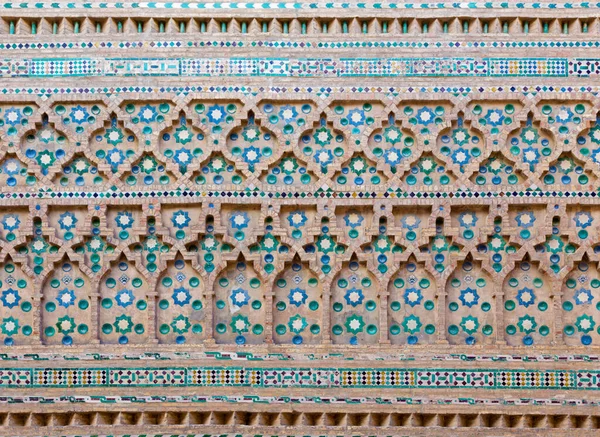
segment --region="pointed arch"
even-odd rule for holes
[[[134,264],[123,255],[117,261],[111,264],[111,268],[105,273],[100,282],[99,287],[100,301],[99,312],[100,339],[102,343],[111,344],[138,344],[147,342],[149,328],[147,292],[150,288],[146,279],[139,271]]]
[[[435,342],[436,336],[438,298],[437,293],[436,281],[423,262],[419,262],[412,255],[406,262],[401,263],[397,272],[390,281],[388,287],[388,322],[391,343],[399,345],[429,344]]]
[[[597,262],[590,262],[586,256],[580,261],[575,263],[573,268],[562,284],[562,306],[563,336],[566,345],[575,347],[582,346],[597,345],[600,341],[600,334],[598,330],[600,323],[600,275]]]
[[[549,278],[540,271],[539,263],[533,262],[526,256],[523,260],[516,263],[514,268],[506,277],[503,285],[505,337],[507,344],[511,346],[529,346],[535,344],[548,344],[552,341],[553,319],[553,306],[551,300],[551,288]]]
[[[80,269],[78,262],[73,262],[66,256],[57,263],[51,273],[45,280],[42,287],[41,311],[42,325],[42,336],[44,344],[55,345],[88,344],[90,340],[90,334],[92,319],[90,298],[93,292],[91,279]]]
[[[334,344],[366,345],[371,344],[377,344],[379,340],[378,332],[379,328],[380,303],[379,282],[373,274],[369,271],[364,263],[360,263],[354,253],[349,262],[344,263],[331,284],[331,307],[330,311],[332,339]]]
[[[493,280],[482,267],[480,262],[474,261],[469,254],[464,261],[459,262],[456,268],[448,280],[446,286],[446,307],[447,339],[450,344],[465,344],[469,345],[480,344],[492,344],[494,328],[495,300],[493,286]]]
[[[277,277],[274,283],[273,292],[274,296],[273,321],[274,328],[273,333],[275,343],[290,344],[319,344],[321,340],[322,316],[323,311],[322,306],[323,283],[310,268],[307,263],[303,263],[297,255]]]
[[[206,311],[206,304],[204,294],[204,282],[199,274],[192,266],[190,261],[185,260],[179,254],[174,260],[167,263],[167,267],[157,282],[156,311],[157,335],[159,343],[174,344],[192,344],[202,342],[205,338],[207,318]]]
[[[33,280],[25,273],[20,265],[14,262],[11,256],[7,256],[0,265],[0,306],[1,310],[0,323],[0,338],[5,346],[31,344],[39,341],[39,328],[36,324],[36,306],[40,304],[34,300],[35,293]]]
[[[219,275],[214,284],[215,296],[214,300],[213,317],[215,341],[219,344],[260,344],[265,342],[265,324],[266,320],[265,295],[265,285],[251,264],[240,254],[237,261],[229,262],[226,267]]]

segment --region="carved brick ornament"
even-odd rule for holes
[[[600,5],[592,2],[308,2],[9,2],[0,5],[0,436],[265,436],[501,435],[588,436],[600,429],[600,199]]]

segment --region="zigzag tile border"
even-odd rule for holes
[[[380,369],[364,368],[331,368],[321,367],[299,368],[263,368],[220,366],[205,367],[177,367],[81,368],[0,368],[0,387],[7,388],[100,387],[238,387],[261,388],[319,388],[324,389],[353,388],[458,389],[472,388],[479,389],[513,389],[600,390],[600,371],[544,370],[472,369],[419,369],[397,368]]]
[[[129,405],[167,403],[188,404],[232,404],[307,405],[338,405],[342,404],[411,406],[420,405],[436,405],[469,406],[479,407],[484,406],[533,406],[600,407],[600,401],[584,399],[541,398],[516,398],[512,399],[500,398],[450,397],[371,397],[367,396],[353,397],[301,396],[268,396],[248,395],[232,396],[222,395],[212,396],[192,395],[163,396],[159,395],[151,396],[142,395],[120,396],[8,396],[0,397],[0,405],[33,405],[37,404],[50,405],[70,405],[75,404],[98,405],[109,404]]]
[[[6,2],[0,5],[0,9],[85,9],[90,10],[107,9],[180,9],[221,10],[304,10],[311,11],[317,9],[381,10],[412,9],[456,9],[460,10],[467,9],[561,9],[595,9],[600,7],[596,2],[554,2],[550,3],[540,2],[529,3],[525,2],[418,2],[412,3],[390,2],[365,2],[356,3],[344,2],[208,2],[204,3],[196,2],[81,2]]]

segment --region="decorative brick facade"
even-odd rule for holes
[[[0,12],[0,435],[48,436],[135,435],[305,436],[378,435],[508,435],[581,436],[599,428],[600,324],[600,66],[600,5],[586,2],[555,3],[477,2],[462,3],[344,2],[233,3],[97,2],[3,3]]]

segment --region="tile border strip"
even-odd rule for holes
[[[300,38],[283,40],[259,40],[235,39],[229,38],[203,41],[169,40],[158,40],[152,41],[136,40],[120,41],[102,40],[51,42],[29,42],[25,41],[5,43],[0,43],[0,51],[13,51],[34,50],[43,51],[66,50],[70,49],[79,50],[117,49],[122,50],[145,50],[211,48],[219,49],[224,48],[246,49],[263,48],[288,49],[317,49],[338,50],[360,48],[377,48],[384,49],[407,48],[430,49],[505,49],[550,48],[554,49],[563,48],[573,49],[600,48],[600,40],[581,41],[547,40],[504,40],[486,41],[482,40],[464,41],[442,41],[434,39],[430,41],[422,39],[408,40],[404,39],[400,40],[383,39],[379,34],[376,41],[368,40],[309,41]]]
[[[200,395],[178,395],[174,396],[158,395],[123,396],[115,395],[102,396],[98,395],[87,396],[80,395],[76,396],[6,396],[0,397],[0,405],[30,405],[34,404],[57,405],[83,404],[88,405],[130,405],[164,403],[219,404],[236,404],[301,405],[337,405],[341,404],[364,405],[393,405],[397,406],[408,405],[480,406],[535,406],[596,407],[600,406],[600,401],[587,399],[539,398],[485,398],[463,397],[454,398],[447,396],[438,398],[426,397],[371,397],[367,396],[353,397],[301,396],[270,396],[248,395],[231,396],[225,395],[204,396]]]
[[[115,191],[94,192],[82,191],[53,191],[47,189],[39,192],[16,192],[0,193],[0,200],[27,199],[48,199],[52,200],[69,199],[75,200],[80,199],[86,200],[119,199],[139,200],[158,198],[178,198],[182,197],[190,199],[197,198],[201,199],[236,198],[277,199],[281,200],[290,199],[314,199],[323,198],[345,200],[358,198],[363,200],[382,199],[419,199],[423,200],[456,199],[514,199],[553,199],[557,198],[566,199],[596,198],[600,196],[600,191],[566,191],[554,192],[538,190],[533,191],[523,190],[511,192],[501,191],[484,191],[480,192],[470,191],[442,192],[408,192],[400,190],[373,192],[342,192],[327,191],[305,192],[268,192],[255,190],[239,191],[205,191],[179,190]]]
[[[561,354],[543,354],[533,352],[527,355],[505,354],[492,354],[478,355],[471,353],[392,354],[356,352],[350,355],[342,353],[317,354],[309,353],[268,353],[246,352],[208,351],[204,352],[169,352],[83,353],[64,354],[44,352],[40,353],[16,354],[0,353],[0,361],[14,362],[35,361],[55,361],[59,360],[76,361],[138,360],[151,361],[208,360],[242,362],[328,361],[355,361],[368,360],[377,362],[384,361],[395,361],[408,362],[412,361],[451,362],[510,362],[514,363],[559,362],[600,362],[600,355],[593,355],[579,354],[575,355]]]
[[[125,77],[267,77],[292,78],[334,78],[371,77],[375,78],[420,77],[507,77],[587,78],[600,76],[600,58],[565,58],[559,57],[537,58],[513,58],[435,57],[413,58],[291,58],[284,57],[272,58],[229,57],[219,58],[146,58],[79,57],[75,58],[7,58],[0,60],[0,78]]]
[[[556,390],[600,390],[600,370],[565,370],[475,369],[471,368],[455,369],[431,368],[427,369],[393,368],[386,369],[313,367],[261,368],[224,366],[184,367],[173,367],[59,368],[0,368],[0,388],[61,388],[101,387],[108,388],[135,387],[236,387],[259,388],[301,388],[338,389],[342,388],[413,389],[533,389]]]
[[[578,9],[590,10],[600,8],[600,4],[593,2],[554,2],[550,3],[542,2],[505,2],[501,1],[479,2],[416,2],[412,3],[392,2],[371,2],[367,1],[354,3],[348,2],[193,2],[162,2],[157,2],[17,2],[6,2],[0,5],[0,9],[18,10],[23,9],[81,9],[92,10],[115,9],[172,9],[227,10],[300,10],[312,11],[316,9],[376,10],[425,10],[506,9],[539,9],[548,10],[565,9],[569,10]]]
[[[144,95],[171,93],[184,96],[193,93],[201,93],[221,95],[225,93],[234,93],[242,95],[250,95],[258,93],[282,95],[287,96],[313,94],[317,97],[326,97],[339,93],[347,93],[355,95],[370,94],[397,96],[404,96],[409,99],[414,95],[422,94],[448,98],[456,95],[467,96],[471,94],[492,94],[521,93],[526,96],[531,96],[540,93],[588,93],[592,95],[600,94],[600,86],[588,85],[527,84],[503,86],[486,86],[474,87],[465,84],[437,86],[396,87],[365,85],[356,84],[351,86],[251,86],[212,85],[200,86],[193,85],[187,86],[138,86],[78,87],[63,86],[35,87],[0,87],[0,101],[4,101],[3,97],[15,95],[49,97],[53,95],[105,95],[109,97],[115,95],[133,93],[137,96]]]

